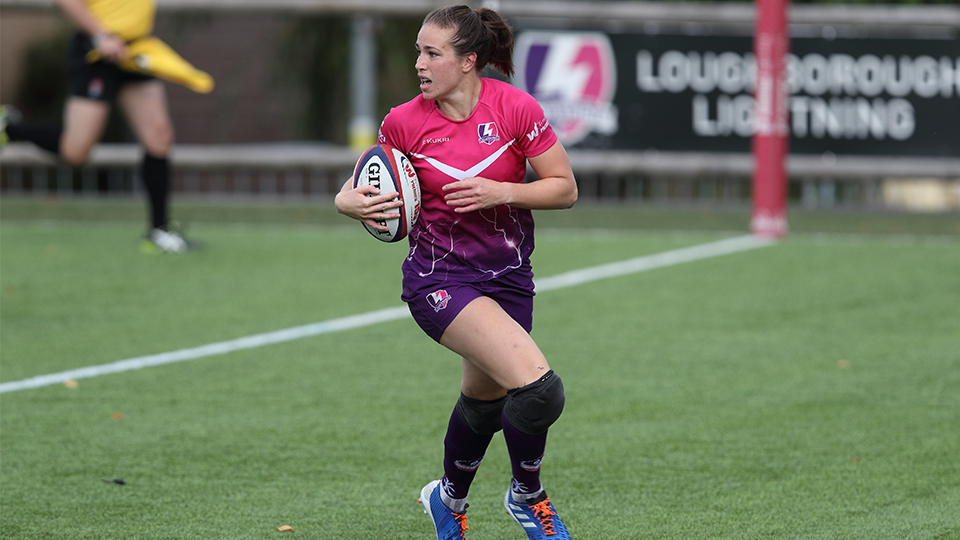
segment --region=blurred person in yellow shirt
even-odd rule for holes
[[[68,97],[65,103],[62,125],[9,123],[3,118],[4,137],[12,141],[28,141],[59,156],[63,161],[76,166],[86,162],[91,151],[103,134],[113,101],[117,103],[144,150],[140,172],[150,203],[149,227],[143,243],[144,251],[179,253],[187,251],[190,245],[178,232],[170,230],[168,211],[170,186],[169,154],[174,141],[174,129],[169,112],[167,95],[163,82],[153,76],[156,70],[137,69],[136,65],[148,64],[146,57],[134,58],[131,52],[135,47],[159,51],[162,61],[180,61],[174,66],[189,75],[198,74],[207,78],[206,92],[212,87],[212,80],[204,73],[197,71],[152,36],[156,8],[154,0],[54,0],[78,30],[70,42],[67,60],[69,77]]]

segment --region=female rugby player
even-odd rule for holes
[[[403,264],[403,299],[423,331],[462,358],[461,394],[450,418],[444,442],[443,477],[424,486],[420,499],[433,521],[439,540],[463,539],[467,493],[494,433],[503,430],[514,477],[503,504],[531,539],[570,537],[539,482],[548,428],[559,418],[564,404],[563,384],[531,337],[534,287],[530,256],[534,248],[532,210],[570,208],[578,198],[577,186],[567,154],[534,98],[509,84],[479,75],[488,64],[509,77],[513,72],[513,34],[505,20],[493,10],[455,6],[432,11],[425,19],[416,42],[421,95],[391,110],[382,123],[378,140],[404,151],[418,172],[422,194],[422,214],[409,235],[410,252]],[[337,211],[382,230],[377,220],[396,218],[398,192],[382,193],[370,186],[353,189],[349,180],[335,199]],[[538,177],[535,182],[524,182],[528,162]]]

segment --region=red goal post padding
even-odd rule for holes
[[[752,183],[753,197],[751,229],[755,235],[782,237],[787,234],[787,184],[786,161],[789,143],[789,133],[787,116],[788,94],[786,79],[786,56],[789,52],[788,14],[789,0],[756,0],[756,19],[754,39],[754,52],[756,60],[756,79],[754,105],[754,134],[752,140],[752,149],[754,166]]]

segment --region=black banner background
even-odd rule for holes
[[[659,58],[668,51],[697,54],[732,52],[743,56],[752,55],[752,38],[748,36],[705,36],[626,34],[608,34],[616,58],[617,86],[614,103],[619,112],[619,128],[613,135],[591,134],[575,146],[581,148],[650,149],[678,151],[750,152],[750,134],[731,130],[727,133],[706,136],[694,130],[694,99],[700,102],[700,120],[717,120],[717,100],[740,100],[741,107],[752,94],[752,85],[733,95],[716,90],[700,94],[689,88],[677,93],[643,91],[638,82],[638,52],[647,51],[653,71],[645,75],[655,77]],[[798,154],[875,155],[960,156],[960,73],[947,73],[955,78],[946,97],[939,92],[933,97],[922,97],[913,92],[903,96],[892,96],[886,91],[873,95],[865,95],[854,89],[810,95],[801,90],[792,94],[791,99],[824,107],[836,106],[841,119],[845,117],[850,123],[845,132],[835,124],[832,135],[824,125],[807,118],[799,123],[807,127],[796,130],[792,113],[790,151]],[[944,58],[954,70],[960,68],[960,42],[948,39],[862,38],[792,38],[790,52],[801,60],[812,53],[827,58],[840,54],[857,59],[870,54],[882,60],[889,57],[899,62],[903,56],[914,60],[924,55],[939,62]],[[896,105],[903,107],[905,99],[912,112],[913,129],[900,128],[901,141],[882,130],[872,133],[862,119],[856,127],[857,107],[878,107],[881,112]],[[903,139],[906,129],[910,136]]]

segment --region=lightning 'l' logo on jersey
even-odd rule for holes
[[[498,130],[495,122],[490,122],[486,123],[478,124],[478,132],[479,140],[478,142],[489,145],[499,140]]]

